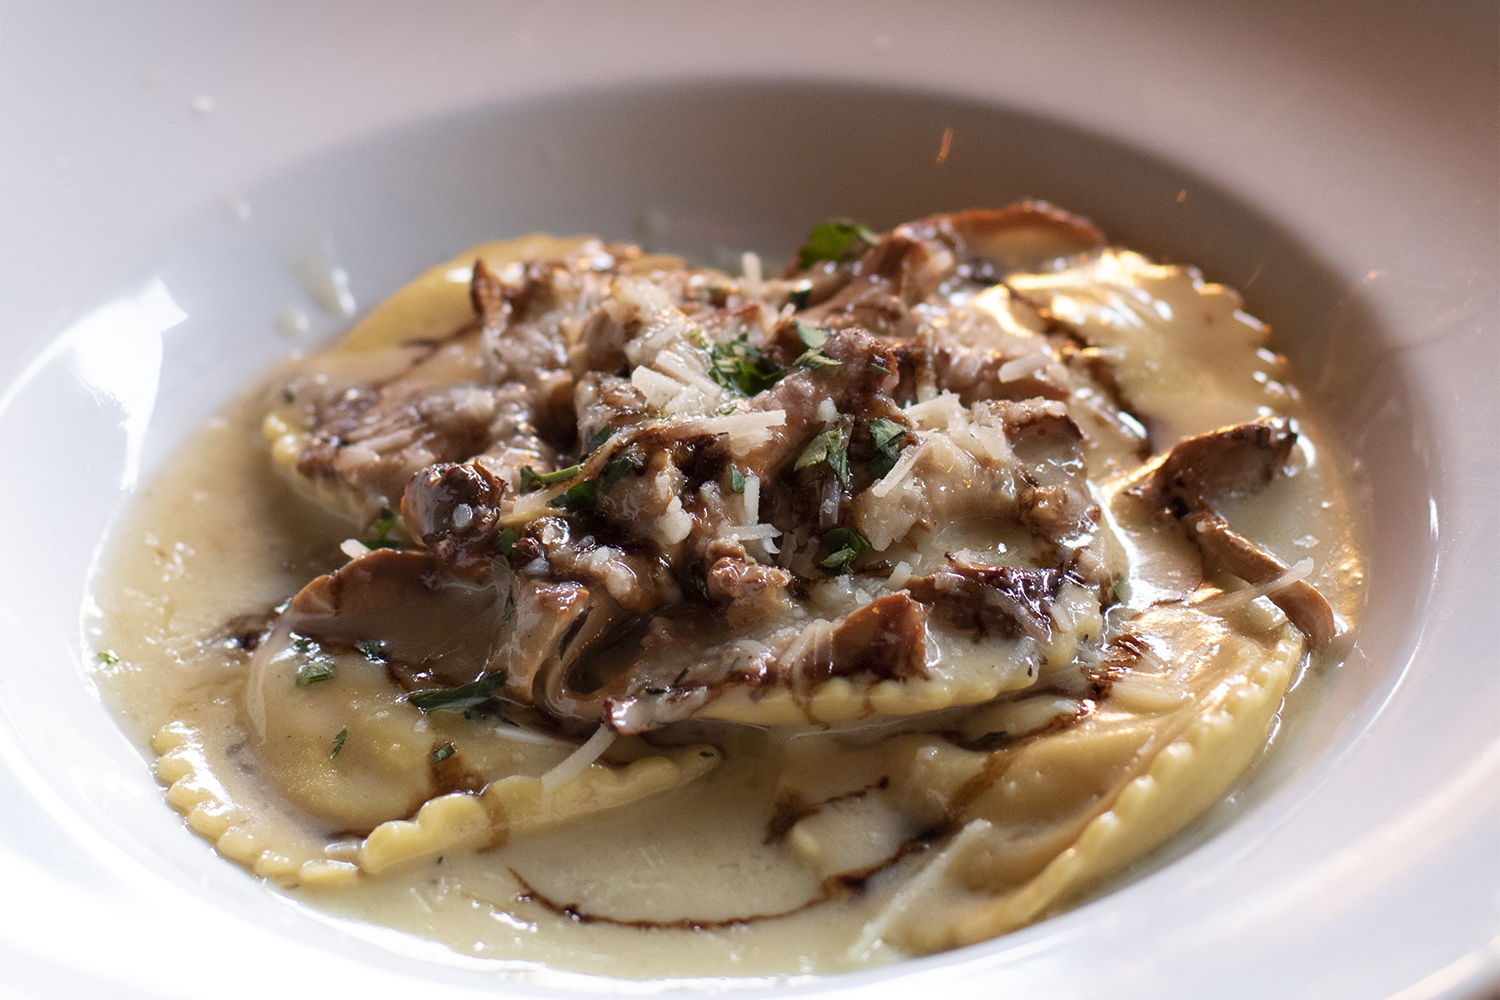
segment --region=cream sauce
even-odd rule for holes
[[[108,565],[93,595],[98,615],[85,622],[94,648],[108,654],[95,666],[101,692],[134,742],[164,755],[158,773],[191,826],[301,902],[348,919],[386,926],[446,945],[459,955],[628,977],[775,976],[833,972],[900,959],[910,952],[873,934],[871,922],[943,845],[946,834],[916,806],[895,810],[880,803],[911,793],[902,776],[920,772],[931,752],[877,739],[891,723],[784,733],[709,721],[679,724],[657,736],[622,738],[605,755],[620,764],[674,746],[709,744],[722,750],[722,763],[685,784],[597,815],[476,850],[473,842],[372,875],[353,876],[364,829],[337,829],[273,789],[274,760],[251,753],[256,710],[244,697],[253,659],[236,639],[313,577],[342,566],[349,523],[293,490],[273,469],[261,431],[264,397],[256,392],[233,403],[173,459],[113,530]],[[1324,435],[1300,412],[1304,437],[1287,474],[1261,493],[1221,505],[1225,519],[1289,563],[1311,557],[1315,583],[1346,622],[1354,622],[1362,596],[1357,509]],[[431,716],[395,729],[376,750],[401,756],[402,731],[421,734],[416,759],[448,742],[489,747],[488,770],[538,776],[569,755],[573,743],[491,737],[496,721]],[[1057,693],[990,710],[992,717],[947,715],[906,729],[936,731],[967,726],[971,736],[1051,732],[1078,704]],[[1124,588],[1130,604],[1144,608],[1161,583],[1139,569]],[[338,682],[313,693],[337,701],[361,684],[358,664],[343,664]],[[955,525],[950,547],[996,545],[993,537]],[[837,580],[813,599],[836,609],[852,600]],[[1173,398],[1181,427],[1197,428],[1191,394]],[[1149,683],[1119,696],[1164,712],[1176,695],[1153,707]],[[1322,679],[1340,656],[1338,649],[1317,653],[1310,669]],[[1248,630],[1272,630],[1277,615],[1256,604]],[[1134,543],[1149,549],[1155,529],[1143,525]],[[372,715],[416,711],[393,700]],[[1297,405],[1278,385],[1283,411]],[[458,283],[436,268],[428,280]],[[338,739],[338,754],[357,752]]]

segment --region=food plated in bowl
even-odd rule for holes
[[[467,959],[288,902],[218,856],[161,804],[147,729],[125,722],[126,739],[89,691],[104,666],[81,663],[75,614],[95,545],[130,483],[130,456],[146,477],[249,378],[346,325],[307,300],[284,266],[303,232],[328,233],[363,310],[430,264],[484,239],[551,228],[648,242],[739,273],[739,251],[784,254],[830,211],[887,227],[942,207],[995,204],[1033,194],[1089,215],[1116,240],[1244,290],[1249,311],[1269,322],[1324,425],[1370,482],[1369,603],[1352,658],[1227,803],[1174,840],[1174,861],[1089,904],[980,945],[779,991],[1138,996],[1292,995],[1317,989],[1381,998],[1441,972],[1448,982],[1487,982],[1473,958],[1489,938],[1493,755],[1484,716],[1493,691],[1492,653],[1478,631],[1492,546],[1482,455],[1493,420],[1490,264],[1493,149],[1479,156],[1472,46],[1431,43],[1462,19],[1453,7],[1415,23],[1369,6],[1346,18],[1326,7],[1088,10],[1100,32],[1070,30],[1066,3],[1018,17],[943,10],[862,12],[859,23],[890,38],[893,49],[864,48],[844,15],[804,12],[798,28],[726,14],[610,23],[608,47],[591,46],[542,8],[514,36],[460,16],[401,33],[399,52],[365,31],[356,43],[291,6],[209,24],[198,8],[173,19],[173,38],[102,10],[68,28],[66,46],[13,47],[6,72],[34,77],[12,105],[66,110],[6,119],[7,211],[3,360],[24,377],[5,394],[6,465],[68,488],[8,490],[3,502],[17,531],[3,605],[12,655],[0,666],[7,881],[33,903],[3,926],[8,982],[21,993],[199,995],[210,980],[228,991],[472,995],[649,989]],[[254,27],[273,20],[298,37],[340,36],[309,61]],[[314,332],[291,337],[271,323],[289,303],[299,303]],[[172,72],[168,83],[139,84],[143,66]],[[8,35],[35,39],[40,12]],[[310,78],[315,63],[355,88]],[[187,106],[200,92],[216,99],[208,115]],[[950,126],[950,156],[934,163]]]
[[[425,272],[328,348],[291,364],[213,425],[118,535],[119,555],[95,591],[112,700],[149,726],[168,800],[224,855],[320,904],[435,937],[458,950],[603,970],[570,958],[585,940],[621,975],[830,972],[975,942],[1022,927],[1090,893],[1219,801],[1267,744],[1285,693],[1314,657],[1325,672],[1347,648],[1362,581],[1355,511],[1261,325],[1231,290],[1109,244],[1094,224],[1041,202],[923,217],[884,234],[838,219],[817,227],[777,279],[748,253],[739,277],[596,239],[534,237],[477,247]],[[717,949],[699,940],[710,929],[734,930]]]

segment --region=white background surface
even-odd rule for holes
[[[955,995],[1396,997],[1485,996],[1500,982],[1499,666],[1493,645],[1497,462],[1497,16],[1492,4],[1411,5],[1079,3],[745,5],[223,4],[0,4],[0,385],[26,380],[0,399],[0,457],[12,485],[0,508],[13,533],[13,567],[0,588],[0,933],[0,990],[21,996],[398,995],[424,983],[464,995],[534,987],[380,948],[285,906],[181,832],[139,759],[92,701],[78,666],[76,612],[85,568],[115,502],[116,438],[61,354],[35,365],[47,344],[117,296],[139,294],[160,261],[182,306],[199,321],[216,306],[191,301],[195,289],[229,293],[225,275],[195,275],[179,252],[204,240],[204,217],[325,155],[477,106],[630,82],[756,78],[877,82],[995,102],[1127,144],[1219,186],[1323,264],[1347,296],[1320,313],[1329,397],[1373,413],[1371,437],[1346,413],[1345,442],[1368,463],[1394,529],[1374,542],[1386,613],[1362,659],[1356,732],[1329,723],[1323,756],[1300,762],[1284,788],[1206,847],[1109,899],[990,945],[804,990],[886,987]],[[199,413],[235,382],[219,367],[285,351],[261,312],[249,346],[205,343],[165,363],[145,464],[178,434],[171,415]],[[365,307],[390,287],[373,265],[351,273]],[[1408,417],[1414,464],[1381,463]],[[1431,512],[1413,533],[1413,503]]]

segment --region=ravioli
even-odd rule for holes
[[[1331,663],[1348,641],[1360,570],[1337,473],[1309,461],[1307,416],[1268,335],[1231,290],[1110,245],[1091,223],[1040,202],[919,219],[884,234],[838,220],[818,227],[781,277],[767,278],[751,254],[740,277],[585,237],[484,244],[424,273],[326,350],[287,365],[224,426],[258,425],[261,443],[206,478],[260,506],[278,543],[239,562],[259,583],[241,586],[232,622],[206,627],[218,600],[170,592],[193,609],[131,634],[119,623],[149,595],[129,573],[100,603],[115,609],[114,655],[167,692],[173,670],[151,659],[212,663],[211,681],[152,702],[158,775],[193,828],[257,874],[324,901],[392,898],[442,865],[446,913],[486,910],[554,941],[508,951],[587,969],[570,939],[642,934],[666,955],[670,934],[742,934],[769,941],[818,912],[826,925],[796,967],[824,972],[974,943],[1026,925],[1084,897],[1215,806],[1263,751],[1287,690],[1312,657]],[[571,867],[533,863],[604,839],[643,843],[689,838],[693,861],[663,868],[626,855],[618,882],[639,888],[629,899]],[[387,908],[378,919],[439,938],[483,933],[425,902],[428,917]],[[1306,555],[1235,528],[1244,511],[1276,504]],[[696,974],[698,959],[648,963],[652,974]],[[714,869],[756,875],[754,889],[715,883]]]

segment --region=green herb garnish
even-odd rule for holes
[[[843,486],[847,487],[849,482],[848,461],[842,428],[835,426],[820,433],[806,446],[794,464],[794,470],[801,470],[812,466],[825,461],[835,473]]]
[[[99,663],[108,666],[117,666],[120,662],[120,658],[111,651],[106,650],[95,653],[95,658]]]
[[[612,456],[604,466],[599,481],[600,489],[607,495],[612,492],[613,488],[627,475],[642,468],[646,462],[642,456],[632,451],[626,450]]]
[[[788,303],[794,306],[795,311],[806,308],[810,297],[811,290],[811,282],[802,282],[788,293]]]
[[[508,623],[513,617],[515,613],[515,603],[513,591],[509,591],[503,611],[503,623]]]
[[[616,432],[612,426],[605,425],[587,439],[581,458],[586,459],[603,444]]]
[[[798,265],[804,270],[821,261],[841,262],[854,259],[861,255],[867,247],[878,244],[880,237],[865,225],[847,220],[832,219],[813,228],[809,234],[805,245],[799,250]]]
[[[771,387],[785,375],[785,370],[764,357],[759,349],[749,344],[743,334],[736,340],[725,343],[714,343],[710,349],[710,363],[708,373],[715,382],[725,388],[745,396],[753,396]]]
[[[304,688],[312,684],[337,678],[337,669],[335,661],[314,641],[305,637],[298,636],[293,639],[292,647],[301,660],[296,671],[295,683],[298,688]]]
[[[406,701],[423,712],[448,711],[462,711],[477,707],[489,701],[494,691],[504,684],[505,672],[498,672],[485,676],[474,682],[452,688],[409,695]]]
[[[595,507],[597,496],[596,486],[591,480],[574,484],[564,493],[556,498],[550,503],[551,507],[571,512],[579,512],[587,510],[591,510]]]
[[[855,558],[871,548],[869,542],[856,530],[842,527],[833,529],[822,538],[823,549],[830,554],[819,563],[831,577],[851,573],[851,565]]]
[[[333,739],[332,750],[328,759],[334,759],[339,755],[343,748],[348,734],[346,728],[340,730]]]
[[[884,365],[877,361],[872,360],[869,364],[869,371],[873,373],[890,374],[890,369],[886,368]]]
[[[497,535],[495,539],[495,546],[502,554],[508,556],[513,553],[515,544],[521,537],[520,533],[510,527],[504,527]]]
[[[868,427],[876,453],[870,462],[870,474],[876,478],[882,478],[894,468],[905,439],[907,429],[894,421],[886,418],[877,418],[870,421]]]
[[[731,464],[729,469],[730,479],[730,488],[733,493],[740,494],[744,493],[746,485],[746,477],[744,473],[738,466]]]
[[[822,348],[828,337],[828,331],[799,320],[795,322],[795,328],[800,340],[808,349],[817,349]]]
[[[839,366],[843,363],[830,357],[820,349],[811,349],[799,356],[793,364],[797,367],[813,370],[824,369]]]
[[[382,549],[400,549],[400,544],[395,540],[387,537],[397,524],[397,514],[389,508],[382,508],[372,527],[376,533],[375,539],[362,541],[362,545],[371,550]]]
[[[581,466],[576,464],[552,472],[538,473],[530,465],[522,466],[520,481],[520,489],[523,494],[531,492],[545,485],[552,485],[575,477],[581,470]]]
[[[282,398],[286,404],[292,404],[295,400],[295,394],[289,389],[283,387],[282,394]]]
[[[430,760],[435,763],[443,761],[453,756],[455,749],[451,742],[446,742],[432,751],[429,756]]]

